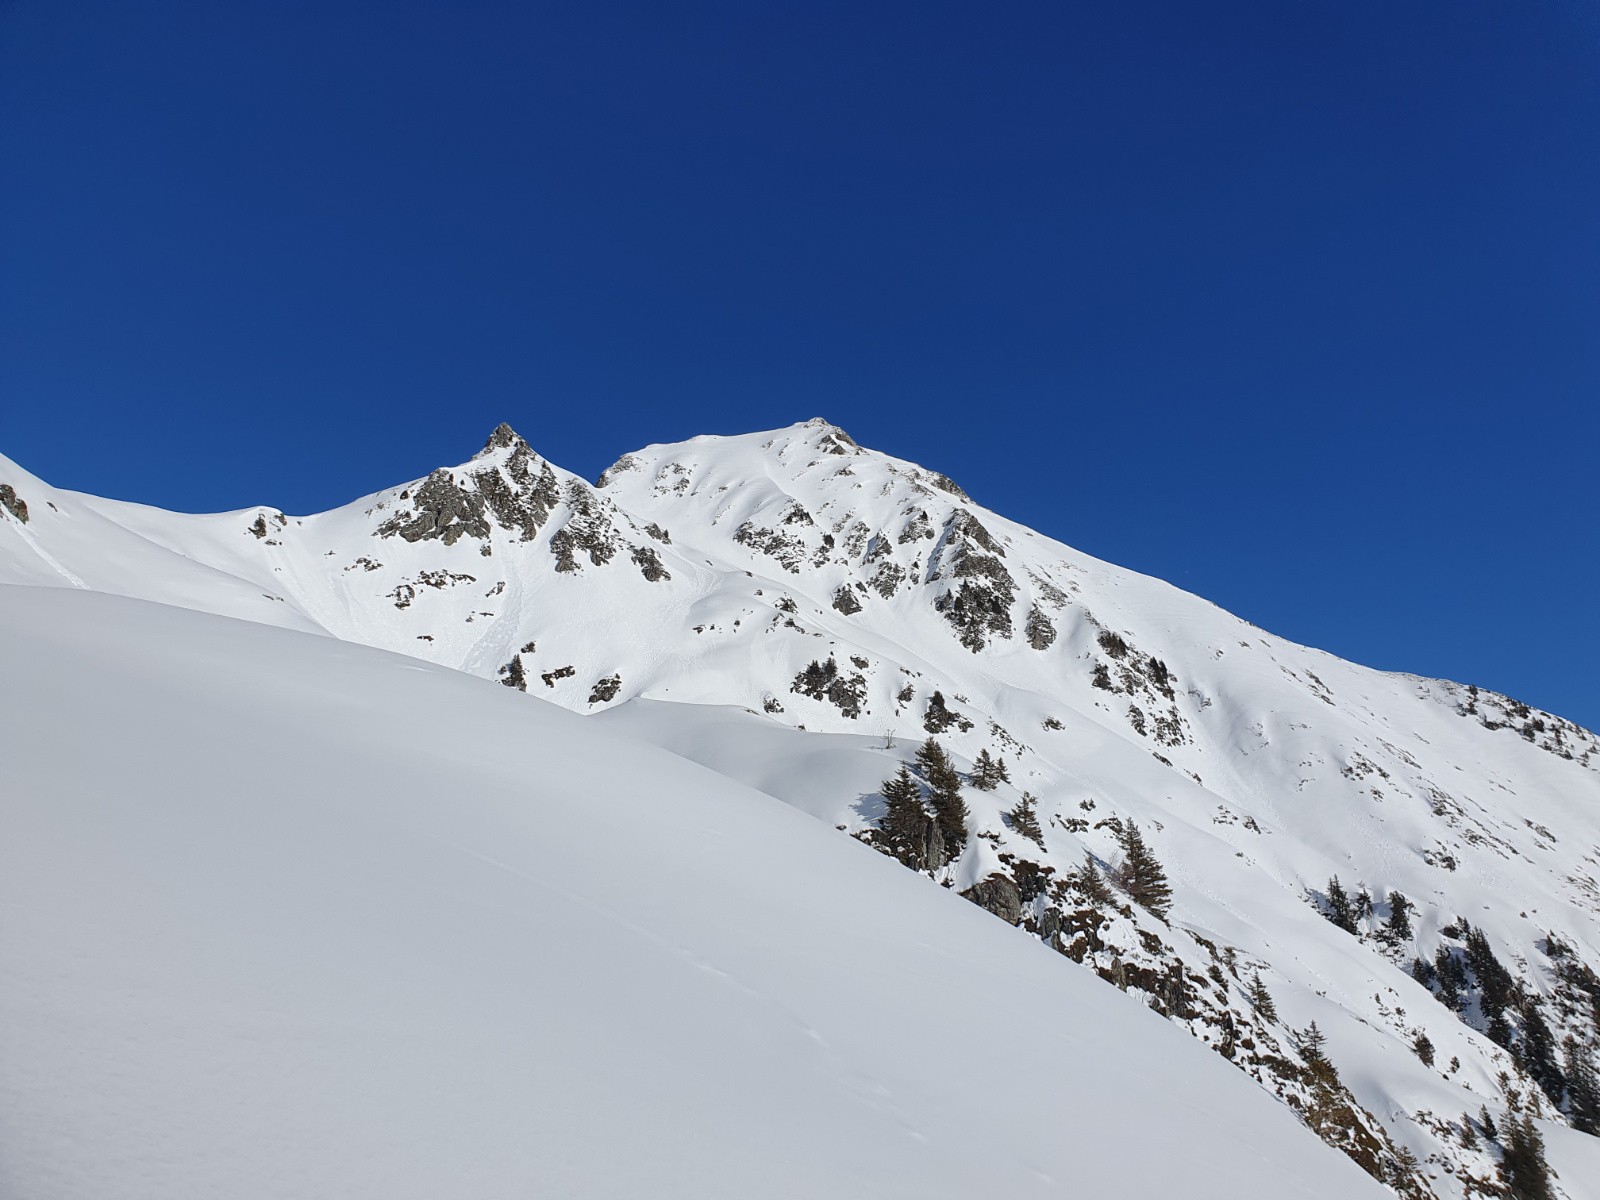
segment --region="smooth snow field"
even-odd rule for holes
[[[609,726],[468,675],[361,645],[104,594],[60,588],[1,586],[0,619],[0,1192],[7,1200],[597,1197],[765,1200],[782,1197],[1354,1198],[1387,1194],[1246,1077],[1188,1035],[1029,937],[794,808]]]

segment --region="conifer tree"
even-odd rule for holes
[[[1329,880],[1327,892],[1327,918],[1338,927],[1352,934],[1358,932],[1354,905],[1336,875]]]
[[[1466,987],[1467,981],[1466,969],[1459,955],[1442,946],[1436,950],[1434,965],[1435,976],[1439,989],[1438,995],[1441,1002],[1453,1010],[1460,1011],[1462,1004],[1461,990]]]
[[[1567,1110],[1573,1128],[1592,1135],[1600,1135],[1600,1082],[1588,1050],[1572,1036],[1568,1035],[1563,1042],[1563,1065],[1566,1078]]]
[[[991,791],[996,788],[1000,780],[995,761],[986,748],[980,750],[974,762],[974,768],[971,778],[972,786],[983,791]]]
[[[1296,1039],[1296,1046],[1306,1063],[1307,1071],[1312,1081],[1320,1086],[1331,1087],[1338,1083],[1337,1071],[1325,1051],[1325,1036],[1314,1021]]]
[[[1544,1156],[1544,1143],[1530,1113],[1512,1113],[1507,1119],[1501,1161],[1497,1167],[1500,1178],[1511,1200],[1554,1200],[1549,1168]]]
[[[1065,879],[1067,885],[1077,891],[1090,906],[1100,908],[1110,906],[1114,897],[1092,854],[1086,850],[1081,864],[1066,874]]]
[[[1566,1081],[1556,1059],[1556,1045],[1554,1035],[1536,1007],[1530,1003],[1523,1010],[1522,1036],[1516,1042],[1513,1053],[1519,1064],[1549,1098],[1559,1105],[1566,1088]]]
[[[1246,991],[1247,997],[1253,1008],[1264,1021],[1272,1022],[1277,1020],[1277,1011],[1272,997],[1258,972],[1252,976]]]
[[[1122,823],[1118,837],[1124,855],[1118,870],[1118,882],[1134,902],[1159,917],[1164,918],[1171,904],[1172,892],[1163,868],[1145,842],[1136,824],[1129,821]]]
[[[1042,831],[1037,814],[1035,797],[1030,793],[1024,792],[1018,804],[1005,814],[1019,835],[1034,842],[1042,848],[1044,847]]]
[[[918,751],[916,759],[920,771],[930,790],[929,801],[944,841],[948,859],[953,860],[959,856],[967,842],[967,807],[960,794],[960,777],[941,745],[930,736]]]
[[[920,787],[907,768],[903,764],[897,775],[883,783],[880,789],[886,804],[886,811],[878,826],[880,848],[914,870],[925,868],[924,852],[930,818],[922,802]]]
[[[1386,941],[1394,945],[1402,945],[1409,942],[1413,933],[1410,915],[1413,905],[1403,894],[1396,890],[1391,890],[1388,899],[1390,911],[1385,923],[1382,935]]]
[[[1366,888],[1362,887],[1358,892],[1353,901],[1354,909],[1357,920],[1367,919],[1373,916],[1374,910],[1372,896]]]
[[[1432,1066],[1435,1059],[1435,1047],[1425,1033],[1419,1031],[1413,1043],[1413,1051],[1425,1065]]]

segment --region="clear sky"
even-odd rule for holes
[[[978,4],[890,3],[570,4],[319,0],[0,0],[0,450],[59,485],[195,511],[264,503],[309,512],[464,458],[505,418],[554,461],[589,476],[635,445],[828,416],[866,444],[950,473],[980,501],[1099,556],[1169,579],[1279,633],[1375,666],[1477,681],[1600,728],[1600,10],[1588,0]]]

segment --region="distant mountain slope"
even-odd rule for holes
[[[0,720],[8,745],[0,770],[0,955],[0,1190],[17,1200],[305,1197],[842,1197],[1036,1196],[1355,1197],[1382,1193],[1234,1071],[1138,1006],[959,901],[763,795],[595,724],[449,671],[363,648],[108,596],[0,586]]]
[[[89,586],[325,632],[458,668],[612,722],[753,785],[885,850],[883,783],[931,736],[949,750],[965,779],[966,823],[900,857],[1132,993],[1228,1057],[1368,1170],[1410,1195],[1470,1196],[1495,1187],[1504,1150],[1478,1115],[1529,1107],[1583,1129],[1600,1129],[1600,1090],[1590,1091],[1600,1030],[1600,747],[1592,732],[1484,689],[1369,670],[1282,640],[1165,583],[1093,559],[981,507],[949,478],[859,446],[835,425],[816,420],[769,433],[698,439],[624,454],[594,486],[552,465],[503,425],[474,459],[320,515],[294,518],[268,508],[196,518],[54,491],[0,462],[0,478],[46,518],[0,513],[0,580]],[[1081,866],[1088,853],[1100,877],[1116,875],[1136,826],[1175,888],[1165,919],[1100,891]],[[981,759],[1003,760],[1009,779],[983,791],[971,784]],[[1017,820],[1024,790],[1036,799],[1037,837]],[[1566,1178],[1567,1195],[1600,1195]]]

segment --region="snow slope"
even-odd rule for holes
[[[60,1198],[566,1196],[603,1197],[1358,1197],[1382,1191],[1242,1076],[1158,1017],[973,907],[773,799],[619,732],[462,674],[360,646],[86,591],[0,586],[0,810],[6,835],[0,842],[0,1193],[23,1200]]]
[[[1600,1044],[1600,744],[1588,730],[1482,689],[1371,670],[1283,640],[1164,583],[1088,557],[986,509],[946,477],[861,446],[820,419],[777,431],[653,446],[623,456],[593,485],[553,465],[505,426],[470,460],[318,515],[291,517],[269,507],[194,517],[58,491],[0,459],[0,480],[30,505],[27,522],[0,506],[0,581],[102,590],[329,634],[502,682],[673,751],[866,839],[884,812],[879,786],[932,735],[969,771],[981,752],[1005,759],[1012,782],[966,793],[969,839],[960,854],[925,867],[930,880],[967,894],[1189,1031],[1290,1105],[1326,1139],[1409,1195],[1469,1196],[1494,1186],[1498,1146],[1465,1120],[1536,1099],[1549,1119],[1578,1122],[1562,1041],[1588,1062]],[[1066,882],[1086,854],[1114,869],[1124,824],[1138,825],[1176,886],[1169,918],[1085,896]],[[1299,1046],[1315,1021],[1339,1083],[1319,1094]],[[1334,876],[1363,906],[1347,932],[1325,920]],[[1037,798],[1042,837],[1023,837],[1011,815],[1025,790]],[[1567,1172],[1559,1183],[1569,1197],[1600,1196],[1600,1185]],[[1408,931],[1390,928],[1394,893],[1415,906]],[[1043,1003],[1018,987],[1011,1003],[1032,1013]]]

